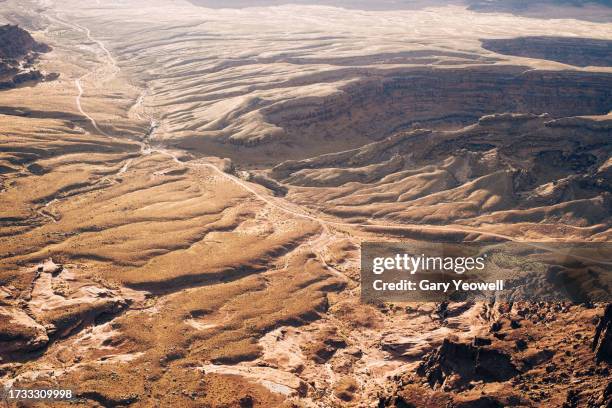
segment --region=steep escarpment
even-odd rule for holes
[[[207,126],[214,139],[197,135],[177,143],[181,147],[231,158],[244,166],[277,165],[283,158],[300,159],[356,148],[405,130],[424,128],[444,130],[459,129],[478,120],[481,116],[499,113],[546,114],[553,118],[581,115],[600,115],[608,113],[612,104],[612,74],[595,72],[534,70],[527,67],[498,65],[494,66],[469,66],[461,68],[434,68],[386,69],[362,68],[342,71],[348,79],[338,83],[340,72],[306,76],[288,88],[292,93],[278,101],[260,97],[236,98],[223,104],[223,109],[232,109]],[[298,94],[296,87],[303,89],[324,89],[323,95]],[[230,133],[222,129],[236,129]]]
[[[585,38],[563,37],[521,37],[509,39],[490,39],[482,40],[482,46],[486,49],[501,54],[533,58],[550,60],[581,67],[592,66],[612,66],[612,41],[608,40]]]
[[[609,223],[610,212],[609,175],[610,138],[611,130],[609,121],[575,120],[553,120],[547,115],[502,114],[485,116],[476,124],[457,131],[416,130],[400,133],[357,149],[319,156],[300,161],[286,161],[273,168],[269,174],[281,183],[295,186],[287,196],[306,205],[306,197],[317,196],[318,208],[336,216],[358,220],[377,219],[406,223],[446,224],[450,222],[459,222],[477,225],[498,223],[561,222],[566,225],[583,226]]]
[[[597,22],[608,22],[612,20],[612,8],[609,0],[592,0],[588,1],[576,0],[546,0],[537,2],[526,0],[468,0],[469,9],[484,13],[503,12],[517,15],[547,19],[560,18],[571,18]]]
[[[47,52],[51,49],[47,45],[36,42],[28,32],[17,26],[11,25],[0,26],[0,37],[2,41],[0,43],[0,58],[20,59],[32,52]]]
[[[28,32],[17,26],[11,25],[0,26],[0,90],[12,88],[28,82],[37,82],[45,80],[52,80],[57,78],[57,74],[47,74],[42,72],[35,68],[35,64],[40,54],[48,52],[52,49],[48,45],[36,42]]]
[[[483,115],[504,112],[539,114],[546,113],[553,117],[606,114],[612,105],[612,96],[609,91],[612,84],[612,74],[562,71],[536,71],[521,67],[476,67],[457,69],[413,69],[386,73],[376,72],[343,86],[336,92],[324,97],[296,98],[261,109],[263,119],[277,130],[266,138],[256,140],[232,138],[233,142],[246,144],[272,142],[291,145],[307,154],[325,143],[330,152],[358,146],[370,140],[379,140],[400,130],[422,127],[447,129],[458,128],[475,121]]]

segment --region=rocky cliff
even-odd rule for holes
[[[0,58],[7,59],[20,59],[33,52],[37,52],[42,53],[50,51],[50,46],[36,42],[28,32],[17,26],[13,25],[5,25],[0,27]]]
[[[489,39],[481,41],[483,48],[501,54],[524,57],[550,60],[581,67],[590,66],[612,66],[612,41],[586,38],[558,37],[543,37],[520,37],[509,39]]]
[[[329,146],[330,151],[360,145],[369,140],[379,140],[398,131],[422,127],[444,129],[459,128],[485,115],[503,112],[527,114],[548,114],[553,117],[606,114],[612,105],[612,97],[609,90],[612,85],[612,75],[605,73],[595,73],[564,71],[535,71],[516,66],[474,67],[456,69],[412,69],[385,73],[373,71],[342,87],[335,93],[321,97],[298,98],[261,109],[261,114],[277,131],[268,138],[259,139],[258,143],[275,142],[280,138],[306,154],[314,149],[320,149],[322,144]]]
[[[477,124],[455,131],[417,130],[399,133],[356,149],[313,157],[305,160],[283,162],[272,169],[269,174],[282,184],[295,186],[293,197],[299,201],[311,193],[320,198],[319,209],[343,218],[369,219],[374,217],[414,224],[431,223],[444,225],[450,222],[475,224],[494,223],[548,222],[552,225],[549,231],[553,235],[554,224],[560,222],[578,227],[609,222],[610,213],[609,174],[610,138],[611,130],[609,121],[553,119],[548,115],[518,114],[497,114],[482,117]]]
[[[19,27],[14,25],[5,25],[0,27],[0,90],[13,88],[29,82],[34,83],[47,80],[52,80],[57,78],[57,74],[40,72],[35,66],[40,54],[49,52],[51,49],[48,45],[36,42],[32,36],[26,31]]]

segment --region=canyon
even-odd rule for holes
[[[610,305],[588,302],[488,301],[363,303],[360,298],[360,247],[366,242],[535,242],[542,246],[547,273],[537,278],[553,286],[555,273],[571,264],[583,272],[573,290],[582,296],[594,288],[609,295],[609,252],[579,252],[599,266],[569,257],[559,266],[551,249],[556,243],[608,243],[611,237],[612,67],[607,51],[612,40],[612,25],[583,7],[580,19],[543,18],[523,11],[502,12],[457,2],[411,2],[409,7],[367,7],[358,2],[238,5],[174,0],[93,1],[9,0],[0,3],[0,32],[20,39],[0,42],[1,62],[41,76],[0,90],[0,383],[5,387],[72,389],[75,401],[39,401],[35,406],[332,407],[394,407],[605,406],[610,403]]]

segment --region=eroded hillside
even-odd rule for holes
[[[612,25],[578,20],[548,20],[475,12],[456,6],[397,11],[364,11],[325,7],[294,6],[212,10],[181,1],[79,2],[28,2],[9,0],[0,3],[2,20],[29,29],[33,43],[49,45],[36,61],[37,69],[61,74],[56,80],[0,91],[0,226],[0,377],[4,386],[72,388],[79,400],[66,406],[356,407],[527,406],[600,406],[609,403],[610,313],[601,305],[478,302],[368,305],[359,300],[360,243],[370,240],[519,241],[610,241],[610,213],[612,66],[579,62],[586,55],[601,63],[600,45],[612,40]],[[537,38],[532,53],[516,55],[509,37]],[[589,38],[596,51],[561,41],[560,37]]]

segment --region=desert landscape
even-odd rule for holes
[[[364,242],[537,242],[548,247],[567,242],[610,243],[612,236],[612,8],[608,2],[542,1],[392,1],[346,0],[313,1],[119,0],[3,0],[0,9],[0,389],[70,389],[73,400],[10,401],[4,392],[0,405],[26,407],[396,407],[612,407],[612,307],[610,303],[473,301],[369,304],[360,299],[360,250]],[[589,284],[610,295],[610,252],[592,256],[605,267],[587,270]]]

